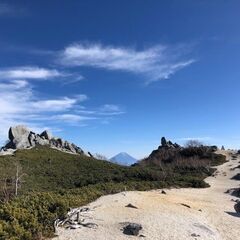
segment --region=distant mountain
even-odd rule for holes
[[[110,159],[111,162],[116,163],[122,165],[128,166],[133,164],[137,162],[137,159],[136,159],[128,154],[129,153],[121,152]]]

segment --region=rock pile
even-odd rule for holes
[[[31,131],[26,127],[21,125],[19,125],[14,127],[10,127],[9,132],[9,142],[2,148],[2,152],[12,151],[12,149],[25,149],[37,146],[38,145],[46,145],[50,147],[55,148],[62,151],[71,153],[76,154],[84,154],[83,150],[79,147],[72,143],[67,142],[60,138],[53,137],[51,133],[50,132],[45,130],[41,134],[37,134]]]
[[[176,143],[172,143],[171,141],[167,141],[164,136],[163,138],[162,136],[161,140],[161,144],[158,148],[159,150],[164,148],[165,149],[178,149],[182,147],[180,145]]]
[[[158,149],[152,151],[152,152],[149,156],[149,158],[154,159],[168,159],[176,155],[182,148],[179,144],[175,143],[170,142],[172,141],[167,141],[165,137],[162,137],[161,140],[161,144],[158,148]]]

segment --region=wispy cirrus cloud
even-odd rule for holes
[[[31,104],[35,111],[52,111],[50,112],[59,111],[63,111],[63,108],[65,111],[73,107],[74,105],[87,99],[87,96],[85,95],[81,95],[81,96],[73,98],[65,97],[63,97],[59,99],[41,100],[33,102]]]
[[[53,121],[54,120],[63,122],[68,123],[72,125],[79,125],[79,123],[86,125],[87,124],[82,122],[86,122],[88,120],[93,120],[97,119],[96,117],[82,116],[84,115],[74,114],[59,114],[61,115],[56,115],[52,116]]]
[[[113,104],[104,104],[104,105],[100,107],[98,113],[101,115],[119,115],[125,113],[119,105]]]
[[[58,56],[58,62],[66,66],[87,66],[109,70],[115,70],[128,72],[136,74],[141,74],[147,77],[147,82],[150,82],[168,78],[179,70],[188,66],[195,62],[195,59],[187,57],[186,54],[187,50],[183,47],[171,47],[162,45],[158,45],[144,50],[137,50],[133,48],[106,46],[99,44],[74,44],[65,48]]]
[[[3,79],[47,79],[64,76],[66,75],[55,69],[50,69],[37,67],[29,66],[19,66],[21,67],[16,67],[0,69],[0,78]]]
[[[10,79],[6,80],[1,80],[1,74],[0,77],[0,127],[0,142],[7,138],[7,131],[10,126],[18,124],[24,124],[35,130],[51,128],[56,129],[61,129],[65,124],[79,126],[87,126],[87,121],[94,120],[101,122],[106,118],[104,115],[100,116],[100,112],[108,111],[109,114],[114,113],[119,110],[113,105],[107,105],[101,110],[102,106],[93,111],[83,106],[84,102],[88,100],[88,96],[84,94],[80,94],[71,96],[61,96],[53,98],[39,98],[39,93],[36,94],[35,90],[33,90],[33,85],[27,80],[14,80]],[[83,112],[78,112],[79,108],[83,110]]]
[[[11,80],[7,82],[0,82],[0,123],[1,127],[0,132],[0,139],[1,136],[6,138],[6,133],[9,126],[17,124],[26,124],[35,128],[38,128],[43,125],[43,122],[54,123],[54,119],[52,118],[56,113],[60,115],[65,114],[72,110],[76,107],[80,105],[83,101],[87,100],[87,96],[83,94],[75,96],[69,97],[64,97],[66,96],[50,99],[39,99],[35,97],[35,93],[32,88],[31,84],[25,80]]]
[[[95,109],[90,110],[88,109],[84,109],[84,108],[79,110],[79,108],[76,112],[80,114],[92,115],[99,116],[111,116],[124,114],[125,112],[122,108],[122,107],[116,104],[105,104]]]

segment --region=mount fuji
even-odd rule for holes
[[[122,165],[129,166],[137,162],[137,159],[136,159],[128,154],[129,153],[121,152],[110,159],[111,162],[116,163]]]

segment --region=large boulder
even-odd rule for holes
[[[31,146],[28,138],[30,133],[30,132],[27,127],[26,127],[22,125],[19,125],[15,127],[10,127],[9,132],[9,138],[10,142],[7,145],[14,149],[22,149],[27,148]]]

